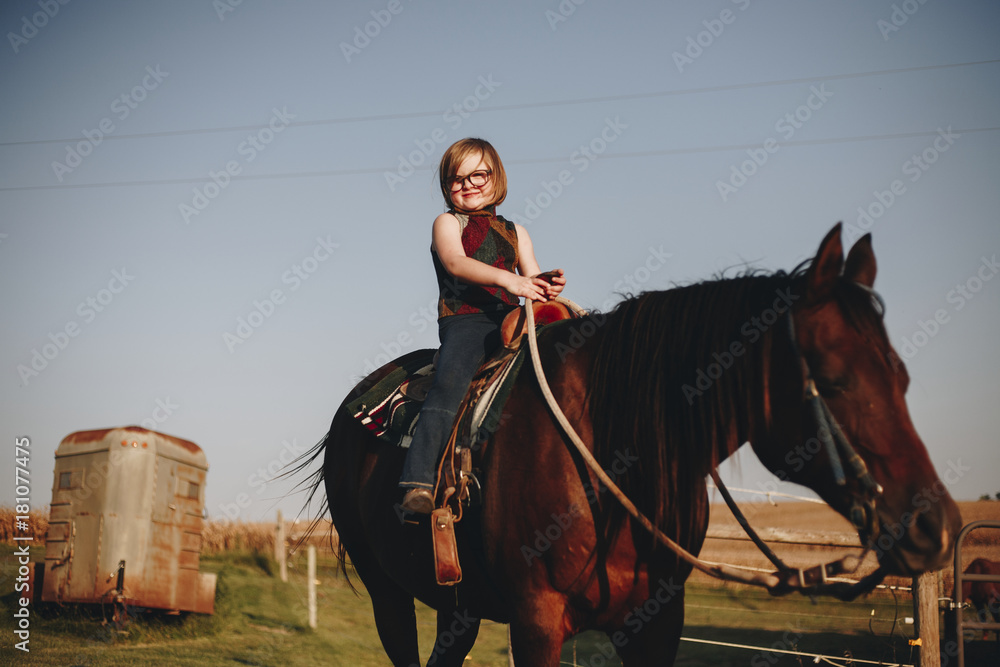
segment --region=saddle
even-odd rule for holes
[[[434,378],[437,349],[422,349],[411,352],[384,365],[356,386],[353,399],[346,404],[347,411],[377,438],[389,444],[404,448],[408,448],[417,423],[420,409]],[[498,419],[504,403],[495,399],[505,397],[505,392],[499,391],[501,384],[513,382],[521,360],[516,359],[525,333],[525,313],[520,308],[508,314],[501,326],[501,346],[494,355],[483,364],[470,386],[471,402],[475,404],[474,419],[466,424],[470,430],[458,441],[475,440],[474,431],[480,429],[485,421]],[[533,302],[537,325],[545,325],[583,313],[575,304],[561,300],[543,303]],[[456,421],[456,428],[462,426]]]
[[[437,580],[440,585],[454,585],[462,580],[453,525],[461,520],[464,507],[481,501],[481,490],[476,473],[474,456],[500,424],[502,412],[527,351],[522,345],[526,332],[526,314],[522,307],[507,314],[501,326],[501,346],[478,370],[460,407],[447,444],[440,460],[434,493],[436,507],[431,516]],[[349,413],[379,439],[401,447],[408,447],[419,418],[419,410],[433,381],[435,350],[418,350],[387,364],[372,376],[382,378],[371,384],[367,380],[361,385],[371,387],[347,406]],[[546,302],[531,302],[537,328],[580,316],[584,311],[570,301],[559,298]]]

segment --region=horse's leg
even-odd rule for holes
[[[624,667],[644,667],[652,664],[668,666],[673,665],[679,645],[684,619],[684,589],[673,591],[661,586],[642,608],[644,613],[634,616],[627,629],[609,633],[616,647]]]
[[[341,543],[347,546],[347,554],[372,600],[372,610],[375,616],[375,628],[386,654],[394,667],[415,667],[420,664],[420,650],[417,644],[417,618],[413,605],[413,596],[391,579],[381,567],[368,545],[359,538],[360,533],[355,523],[344,518],[340,523],[341,528],[340,537]]]
[[[460,667],[471,650],[477,638],[480,626],[480,619],[469,615],[468,611],[451,609],[437,611],[437,636],[433,651],[427,664],[428,667]]]
[[[398,478],[398,470],[384,471],[391,463],[382,463],[374,453],[375,441],[346,412],[342,406],[336,414],[327,437],[324,459],[324,479],[331,516],[340,542],[371,599],[377,631],[383,647],[394,667],[417,667],[420,663],[414,602],[414,597],[389,576],[378,559],[367,526],[375,535],[384,535],[376,528],[393,525],[394,518],[387,523],[382,515],[392,512],[389,496],[379,497],[379,488],[387,486],[394,492],[395,483],[379,485],[379,475]]]
[[[566,632],[563,616],[565,609],[565,599],[561,596],[553,593],[548,595],[536,592],[532,599],[522,602],[510,626],[510,647],[515,667],[552,667],[560,664],[560,655]]]
[[[359,545],[348,551],[355,569],[362,581],[371,599],[377,632],[386,653],[394,667],[415,667],[420,664],[415,611],[413,596],[389,578],[377,564],[373,555]]]

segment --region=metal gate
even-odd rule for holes
[[[968,533],[979,528],[987,528],[1000,529],[1000,521],[994,520],[981,520],[967,524],[960,532],[956,541],[954,567],[954,603],[958,667],[965,667],[965,650],[964,629],[989,629],[1000,631],[1000,623],[979,621],[965,621],[963,611],[964,600],[962,594],[963,582],[976,581],[1000,582],[1000,575],[990,574],[965,574],[962,570],[962,544]]]

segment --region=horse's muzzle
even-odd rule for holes
[[[880,526],[879,535],[872,540],[872,545],[882,566],[891,574],[913,576],[926,572],[940,569],[948,564],[953,554],[954,540],[961,527],[961,518],[957,507],[950,498],[943,498],[936,504],[926,508],[904,513],[898,518],[890,518],[885,511],[879,510]]]

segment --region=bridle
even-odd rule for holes
[[[790,345],[803,370],[804,384],[803,401],[808,404],[821,443],[829,461],[835,484],[839,487],[846,487],[848,479],[844,461],[852,479],[857,482],[862,491],[863,497],[853,499],[848,519],[856,529],[869,543],[877,527],[876,503],[884,489],[875,481],[864,462],[851,445],[835,420],[827,404],[820,394],[807,361],[800,351],[796,338],[792,313],[790,308],[787,314],[788,330]],[[868,292],[880,305],[880,311],[884,314],[884,302],[874,290],[860,283],[854,284]]]
[[[819,392],[808,366],[797,345],[791,308],[787,312],[790,340],[796,356],[805,370],[805,389],[803,400],[809,404],[817,426],[817,431],[830,462],[835,483],[842,487],[847,485],[848,479],[844,464],[864,491],[864,500],[854,500],[850,512],[850,521],[868,541],[861,556],[847,555],[836,561],[808,568],[792,568],[783,563],[758,536],[734,501],[714,469],[712,477],[737,520],[757,546],[778,569],[772,573],[749,572],[726,564],[710,563],[700,559],[675,542],[650,521],[619,488],[596,460],[570,423],[556,401],[546,380],[539,355],[532,302],[525,302],[526,327],[530,353],[536,377],[548,405],[565,434],[593,473],[635,520],[654,536],[656,540],[698,570],[717,578],[766,588],[772,595],[782,595],[795,591],[810,595],[828,595],[844,600],[851,600],[874,589],[885,576],[880,568],[855,583],[830,581],[834,577],[855,572],[871,549],[872,522],[877,521],[875,504],[882,491],[840,429]],[[881,303],[877,293],[865,286],[859,284]],[[572,302],[556,297],[560,300],[579,310]]]

